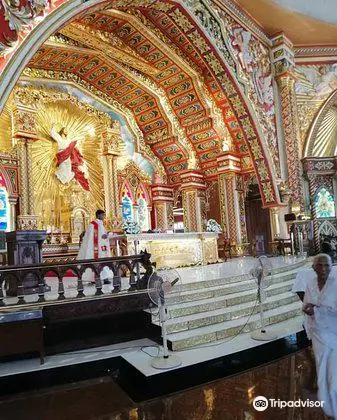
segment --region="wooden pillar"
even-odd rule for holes
[[[168,186],[163,184],[154,184],[152,187],[152,198],[154,214],[155,228],[162,230],[170,230],[174,227],[173,204],[174,202],[173,187]]]
[[[200,232],[204,230],[206,219],[205,193],[206,185],[204,181],[204,177],[201,171],[192,169],[186,171],[181,174],[181,183],[182,197],[184,216],[184,226],[187,232]]]

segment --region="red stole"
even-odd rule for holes
[[[98,259],[99,258],[98,249],[98,223],[96,221],[92,221],[91,223],[94,227],[93,246],[94,244],[94,259]]]
[[[85,177],[83,172],[78,167],[83,164],[83,157],[79,151],[76,146],[77,141],[72,141],[68,146],[68,147],[61,151],[56,154],[57,162],[57,167],[63,162],[70,157],[71,163],[71,168],[74,173],[75,179],[77,180],[84,190],[88,191],[90,190],[88,181]]]
[[[96,221],[92,221],[91,224],[93,225],[94,229],[93,243],[94,247],[94,259],[98,259],[99,257],[99,241],[98,237],[99,233],[99,226],[97,222]],[[105,246],[101,246],[101,251],[107,251],[107,247]]]

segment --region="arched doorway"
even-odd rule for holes
[[[270,242],[272,241],[271,232],[271,228],[270,213],[268,208],[263,208],[260,192],[257,183],[248,185],[248,189],[245,202],[245,208],[247,232],[248,241],[253,249],[254,247],[258,255],[271,252]]]

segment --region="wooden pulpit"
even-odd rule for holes
[[[30,230],[28,231],[17,231],[7,232],[6,236],[8,265],[24,265],[37,264],[42,262],[42,245],[47,235],[45,230]],[[25,276],[23,271],[22,277],[24,294],[38,293],[38,279],[32,275],[27,275]],[[18,282],[10,281],[11,285],[6,291],[8,296],[16,296],[17,294]]]

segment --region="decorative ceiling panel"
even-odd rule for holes
[[[216,175],[216,159],[222,148],[223,140],[227,129],[231,137],[233,150],[247,156],[247,133],[254,133],[248,115],[232,82],[206,37],[181,7],[175,4],[157,2],[149,7],[138,7],[126,9],[123,2],[118,2],[119,9],[109,10],[105,4],[105,10],[85,13],[72,25],[76,28],[88,28],[87,36],[93,38],[86,41],[87,49],[74,45],[74,40],[70,39],[66,47],[56,44],[41,47],[29,66],[71,72],[78,75],[96,88],[132,111],[135,119],[147,143],[164,164],[171,182],[175,183],[179,182],[179,173],[188,168],[188,162],[195,152],[199,164],[206,176],[212,177]],[[112,46],[125,49],[125,54],[133,57],[136,61],[127,63],[113,47],[105,55],[99,46],[93,48],[95,38],[110,42]],[[61,31],[69,35],[66,25]],[[259,151],[258,159],[264,158]],[[144,63],[143,70],[138,63]],[[110,54],[116,54],[114,60]]]

